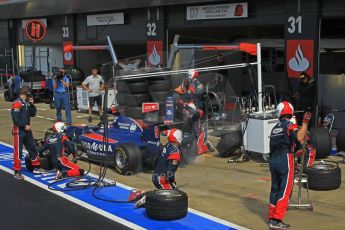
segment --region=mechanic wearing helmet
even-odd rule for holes
[[[154,173],[152,177],[152,181],[157,189],[176,189],[175,174],[177,170],[180,161],[181,153],[179,147],[182,141],[183,136],[182,135],[182,131],[175,128],[167,131],[168,142],[163,149],[161,153],[158,157],[156,161],[155,166]]]
[[[19,98],[12,104],[11,109],[11,113],[13,124],[13,131],[12,131],[14,139],[14,164],[13,168],[15,172],[14,173],[14,178],[19,179],[25,179],[21,174],[21,164],[23,145],[24,145],[30,157],[31,162],[34,167],[33,173],[37,174],[43,172],[43,170],[39,168],[40,162],[31,129],[30,121],[30,117],[34,117],[36,114],[36,108],[34,104],[33,98],[29,95],[30,91],[29,87],[22,87],[19,91]]]
[[[192,143],[196,138],[197,142],[197,153],[195,154],[199,155],[209,151],[214,152],[215,150],[211,143],[207,140],[207,123],[205,115],[203,111],[199,109],[196,108],[195,104],[190,102],[185,104],[183,110],[183,115],[185,122],[184,132],[191,132],[190,139],[189,138],[184,140],[184,143]]]
[[[84,170],[79,168],[77,164],[71,162],[67,157],[69,154],[73,154],[74,162],[76,162],[76,156],[75,154],[76,150],[74,145],[67,137],[64,133],[66,128],[65,124],[62,122],[56,122],[52,127],[54,132],[39,149],[39,152],[42,153],[48,149],[51,159],[52,165],[57,168],[56,179],[61,179],[65,177],[73,177],[80,176],[84,175]]]
[[[304,171],[306,171],[306,169],[311,167],[313,165],[316,155],[316,150],[312,145],[310,139],[310,134],[311,133],[307,132],[306,137],[306,146],[304,156]],[[303,149],[302,151],[303,146],[304,145],[298,142],[295,147],[295,149],[294,151],[297,158],[298,156],[299,160],[299,161],[303,154]],[[296,125],[297,123],[295,116],[294,115],[290,121],[292,123]]]
[[[284,217],[287,209],[293,185],[294,177],[294,158],[293,151],[295,146],[298,142],[302,143],[304,141],[308,128],[312,113],[308,112],[304,114],[302,128],[299,130],[297,125],[293,124],[290,120],[293,116],[294,110],[292,106],[289,102],[283,101],[277,107],[280,122],[272,128],[270,139],[270,145],[269,166],[271,174],[271,187],[269,211],[269,225],[270,229],[288,229],[289,225],[283,222]]]

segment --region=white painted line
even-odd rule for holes
[[[38,118],[43,118],[44,120],[45,117],[38,115],[35,116]]]
[[[50,173],[46,173],[34,175],[34,177],[43,177],[55,175],[55,172],[48,172]]]
[[[10,109],[1,109],[0,111],[10,111]]]
[[[139,226],[126,220],[109,213],[103,210],[93,206],[87,203],[61,192],[50,190],[46,185],[26,176],[24,176],[26,181],[31,183],[37,186],[54,194],[72,202],[92,211],[109,219],[128,227],[136,230],[137,229],[139,230],[146,229]],[[10,174],[14,174],[14,171],[5,167],[1,165],[0,164],[0,169]]]
[[[53,180],[46,181],[49,183],[52,183],[56,181],[55,179]],[[54,178],[55,178],[55,177],[54,176]]]
[[[56,119],[51,118],[47,118],[45,119],[54,121]]]
[[[40,179],[45,180],[55,179],[55,176],[50,176],[48,177],[43,177]]]
[[[49,110],[46,108],[37,108],[37,110],[44,111]]]

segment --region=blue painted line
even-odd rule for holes
[[[86,203],[127,221],[147,229],[165,229],[169,230],[178,229],[190,230],[197,229],[203,229],[207,230],[216,229],[220,230],[225,229],[229,230],[236,229],[246,229],[231,223],[211,216],[193,213],[189,211],[186,217],[179,220],[169,221],[159,221],[150,219],[146,214],[144,209],[134,209],[134,204],[125,204],[105,202],[97,199],[92,196],[92,187],[84,190],[65,192],[64,193]],[[127,200],[130,192],[128,188],[122,187],[120,186],[97,189],[97,195],[106,199]],[[12,158],[13,148],[0,143],[0,165],[12,170]],[[35,175],[28,171],[23,166],[22,173],[26,176],[40,183],[48,186],[49,182],[45,178],[50,177],[55,174],[44,174],[40,176]],[[54,188],[59,188],[67,181],[54,184]],[[88,177],[92,179],[96,177]]]

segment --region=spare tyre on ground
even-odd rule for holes
[[[237,130],[239,131],[232,131],[222,136],[221,139],[216,147],[221,157],[226,157],[231,155],[234,151],[235,150],[241,147],[242,143],[242,135],[241,131]]]
[[[338,134],[337,133],[336,142],[337,150],[338,152],[343,151],[345,151],[345,128],[342,128],[344,129],[340,130]]]
[[[327,162],[316,164],[315,164],[305,172],[308,176],[309,189],[313,190],[322,191],[333,190],[339,188],[341,184],[341,171],[336,162],[326,161]]]
[[[145,206],[147,214],[150,218],[157,220],[174,220],[179,219],[185,217],[188,211],[188,197],[186,193],[177,189],[171,190],[158,190],[147,193],[146,198]]]
[[[312,145],[316,150],[316,159],[321,159],[326,158],[330,155],[332,148],[332,142],[331,137],[328,131],[328,130],[323,127],[316,127],[310,129],[310,140]]]

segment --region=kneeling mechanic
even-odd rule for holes
[[[49,154],[51,158],[52,165],[57,169],[56,175],[56,179],[61,179],[65,177],[75,177],[84,175],[84,170],[79,168],[77,164],[71,162],[67,157],[69,154],[73,154],[74,160],[72,161],[76,162],[75,154],[76,150],[73,144],[64,133],[66,128],[65,124],[62,122],[56,122],[52,128],[54,132],[39,149],[39,152],[42,153],[47,150],[49,150]]]

